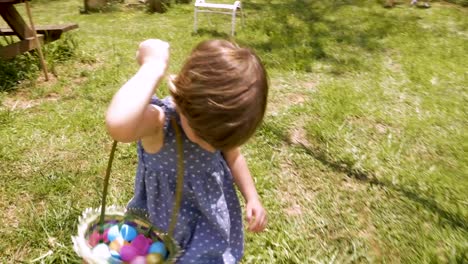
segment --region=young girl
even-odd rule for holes
[[[171,79],[169,83],[171,97],[160,99],[153,97],[155,90],[166,72],[169,58],[169,44],[160,40],[150,39],[141,43],[137,53],[137,61],[141,66],[137,73],[116,93],[109,107],[106,117],[107,130],[114,139],[123,142],[138,141],[138,166],[136,175],[134,196],[127,207],[146,210],[153,225],[167,231],[175,197],[177,161],[177,143],[175,129],[170,121],[174,119],[183,132],[184,166],[184,185],[182,201],[174,236],[184,252],[177,263],[238,263],[243,256],[243,230],[240,206],[233,183],[239,188],[246,202],[246,217],[249,230],[255,232],[263,231],[267,222],[266,212],[261,203],[245,160],[238,148],[251,137],[263,118],[265,112],[268,89],[266,72],[260,60],[252,51],[223,40],[211,40],[202,42],[194,49],[177,77]]]

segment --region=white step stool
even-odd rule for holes
[[[197,13],[216,13],[223,14],[232,15],[231,35],[234,35],[235,31],[236,13],[239,9],[241,16],[242,26],[244,22],[244,18],[242,10],[240,1],[235,1],[234,4],[226,4],[208,3],[203,0],[196,0],[195,4],[194,15],[194,31],[197,32]]]

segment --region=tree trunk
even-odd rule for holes
[[[148,0],[149,2],[149,11],[152,12],[163,13],[167,11],[167,5],[169,4],[168,1],[160,0]]]
[[[86,11],[98,11],[102,9],[106,6],[107,2],[107,0],[84,0],[85,10]]]

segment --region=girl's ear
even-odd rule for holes
[[[177,89],[175,85],[174,86],[174,82],[177,76],[174,74],[172,74],[168,76],[167,81],[169,88],[173,93],[176,93],[177,91]]]

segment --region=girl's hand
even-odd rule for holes
[[[260,232],[264,230],[266,226],[267,222],[267,214],[261,203],[258,199],[254,199],[250,201],[247,201],[246,208],[246,219],[248,223],[248,230],[252,232]]]
[[[169,56],[169,45],[167,42],[157,39],[149,39],[140,43],[139,48],[136,55],[137,62],[141,65],[148,63],[154,63],[159,64],[166,69],[168,64]]]

